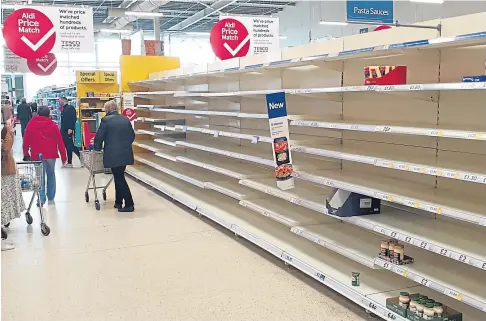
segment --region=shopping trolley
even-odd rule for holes
[[[50,229],[45,222],[43,209],[40,198],[40,194],[41,188],[44,183],[44,169],[42,159],[42,155],[39,155],[40,161],[27,161],[17,162],[17,166],[21,187],[23,192],[32,192],[32,196],[29,203],[25,216],[26,221],[29,225],[33,223],[33,219],[30,213],[30,211],[34,202],[34,199],[37,195],[37,202],[39,210],[39,214],[41,219],[41,223],[40,225],[42,234],[46,236],[50,234]]]
[[[83,165],[87,168],[90,173],[87,186],[85,192],[85,198],[86,202],[89,202],[89,190],[93,190],[95,198],[95,206],[96,210],[100,210],[100,204],[98,198],[97,189],[103,188],[102,193],[103,200],[107,199],[106,195],[106,191],[113,179],[113,175],[110,179],[107,184],[103,187],[97,187],[95,177],[96,174],[101,174],[106,173],[103,163],[103,152],[99,151],[90,150],[81,151],[81,157]],[[93,187],[90,187],[91,181]]]

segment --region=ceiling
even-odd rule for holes
[[[97,0],[91,1],[47,0],[2,0],[2,4],[15,4],[31,2],[35,5],[55,5],[59,6],[68,5],[81,5],[88,6],[93,8],[94,21],[95,25],[102,24],[106,24],[106,28],[118,28],[122,25],[129,22],[133,25],[134,30],[142,30],[153,31],[154,27],[153,18],[138,18],[133,21],[128,21],[124,18],[108,16],[110,13],[109,8],[124,8],[128,10],[143,11],[148,11],[141,8],[150,7],[151,11],[163,13],[163,17],[159,18],[161,32],[176,31],[206,32],[210,31],[212,27],[219,19],[220,14],[270,15],[278,13],[286,6],[295,6],[296,1],[272,0],[263,1],[245,0],[226,0],[222,1],[212,0],[198,0],[132,1]],[[4,9],[2,13],[2,23],[7,15],[11,13],[13,9]]]

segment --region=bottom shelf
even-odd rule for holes
[[[392,320],[405,321],[406,319],[392,312],[385,308],[385,299],[403,291],[414,293],[428,293],[436,300],[444,303],[463,313],[465,321],[485,321],[485,314],[481,312],[400,276],[381,270],[373,270],[307,240],[291,232],[288,227],[266,218],[242,206],[238,205],[238,201],[215,192],[197,188],[177,179],[164,174],[150,167],[141,165],[127,169],[128,174],[205,216],[271,253],[285,262],[310,276],[386,320]],[[360,287],[351,287],[351,272],[360,272]]]

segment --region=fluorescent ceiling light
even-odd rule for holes
[[[445,1],[443,0],[410,0],[410,2],[423,3],[437,4],[441,4]]]
[[[330,21],[320,21],[319,24],[321,25],[325,25],[342,26],[346,26],[349,24],[346,22]]]
[[[134,11],[125,11],[125,15],[131,16],[144,17],[162,17],[163,15],[163,13],[157,12],[152,12]]]
[[[115,33],[124,34],[128,34],[133,32],[132,30],[124,29],[100,29],[99,32],[108,33]]]
[[[211,34],[208,32],[185,32],[186,35],[202,36],[208,36]]]
[[[279,36],[279,39],[285,40],[288,38],[285,36]]]
[[[441,4],[444,3],[444,0],[410,0],[410,2],[421,3],[437,4]]]

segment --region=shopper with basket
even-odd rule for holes
[[[111,100],[104,104],[106,115],[102,120],[95,137],[94,148],[97,152],[103,149],[103,163],[105,168],[111,168],[114,177],[116,197],[114,206],[121,212],[134,212],[134,204],[130,190],[125,178],[125,173],[126,165],[134,165],[134,157],[132,148],[132,144],[135,138],[135,134],[132,126],[128,118],[123,116],[118,113],[118,107],[115,101]],[[125,206],[123,208],[123,201]]]
[[[66,149],[60,132],[56,123],[54,123],[50,117],[50,109],[46,106],[42,106],[38,108],[38,117],[34,117],[29,123],[26,129],[23,141],[23,150],[24,158],[29,160],[36,161],[40,160],[39,155],[43,156],[42,160],[44,173],[45,178],[40,190],[40,205],[42,206],[46,201],[53,202],[56,194],[56,184],[55,169],[56,159],[61,155],[62,164],[67,163],[67,158]],[[46,191],[47,184],[47,193]]]
[[[12,118],[6,120],[5,125],[1,132],[1,214],[2,238],[4,233],[3,226],[9,224],[11,220],[20,217],[22,212],[26,209],[22,194],[22,191],[15,161],[12,154],[12,150],[14,139],[14,128]],[[1,250],[1,251],[14,249],[14,245],[2,239]]]

